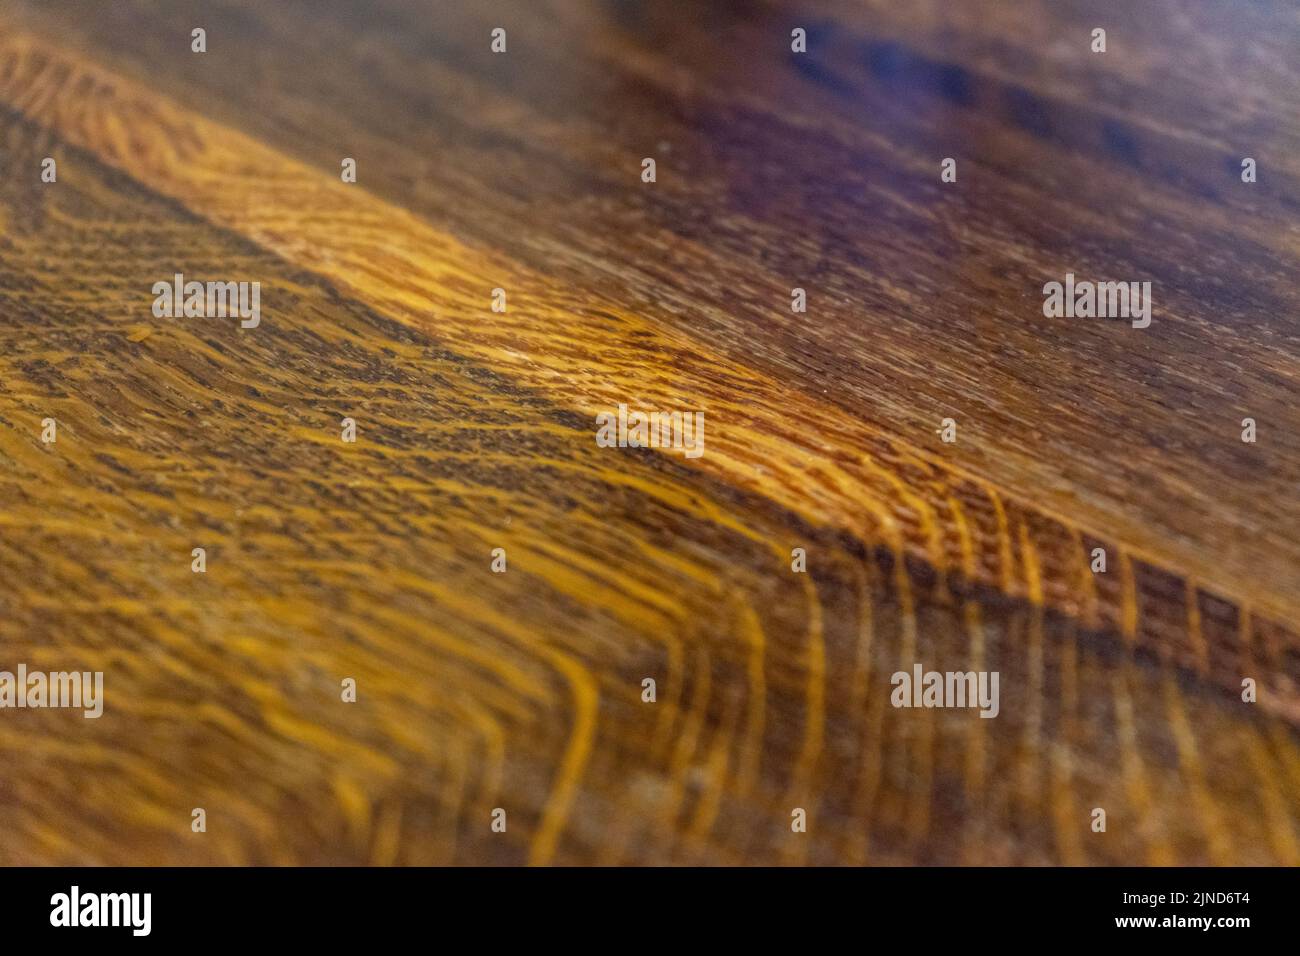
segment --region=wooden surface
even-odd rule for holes
[[[1300,74],[1300,16],[1294,4],[981,2],[681,3],[0,0],[0,667],[104,670],[105,715],[0,710],[0,863],[846,863],[1300,863],[1300,401]],[[596,447],[594,415],[618,405],[707,412],[705,455]],[[889,675],[912,666],[1001,673],[1001,714],[891,708]],[[1041,287],[1065,275],[1153,282],[1154,322],[1043,318]],[[262,282],[262,321],[153,318],[151,286],[173,276]],[[809,53],[790,53],[792,27],[808,29]],[[1092,27],[1108,29],[1108,52],[1089,52]],[[1258,183],[1240,181],[1241,157],[1258,160]],[[358,183],[340,182],[341,158],[357,159]],[[941,158],[957,158],[958,182],[940,182]],[[1107,574],[1089,571],[1092,548],[1107,548]],[[938,439],[943,417],[959,422],[955,445]],[[809,574],[791,573],[794,547],[807,549]],[[808,290],[807,314],[790,312],[794,286]],[[208,53],[189,51],[193,27],[206,28]],[[1255,445],[1239,440],[1244,416],[1259,422]],[[342,417],[357,420],[358,442],[340,442]],[[45,156],[58,160],[58,183],[39,180]],[[641,158],[657,158],[657,182],[641,182]],[[58,442],[41,443],[43,418],[58,419]],[[207,549],[207,573],[190,572],[193,547]],[[1242,678],[1259,682],[1258,703],[1241,701]],[[488,49],[496,26],[508,30],[506,54]],[[358,681],[357,703],[340,701],[342,678]],[[490,571],[492,549],[507,549],[508,572]],[[807,833],[791,832],[791,809],[807,810]]]

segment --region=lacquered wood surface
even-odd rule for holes
[[[0,664],[104,670],[106,715],[0,710],[0,863],[1295,863],[1300,856],[1300,640],[1298,222],[1300,17],[1289,3],[748,4],[303,2],[3,2],[0,29]],[[1043,317],[1041,288],[1064,274],[1153,282],[1153,324]],[[618,405],[707,412],[705,454],[597,447],[593,419]],[[262,323],[153,317],[151,285],[174,274],[262,282]],[[890,674],[912,666],[1000,671],[1001,713],[892,708]],[[808,30],[808,54],[790,52],[792,27]],[[1107,28],[1107,53],[1089,51],[1092,27]],[[207,549],[207,573],[191,573],[191,548]],[[340,181],[341,158],[357,159],[357,183]],[[791,549],[807,550],[808,574],[791,572]],[[357,421],[357,443],[340,442],[341,418]],[[808,312],[791,312],[791,288],[807,290]],[[507,29],[507,53],[490,51],[492,28]],[[357,703],[340,701],[342,678],[357,679]],[[942,158],[957,158],[957,182],[940,181]],[[1241,182],[1244,156],[1258,160],[1258,182]],[[208,832],[191,832],[192,808],[206,808]],[[58,160],[58,182],[40,181],[45,156]],[[59,421],[57,443],[40,441],[45,417]],[[208,52],[191,53],[190,30],[202,26]]]

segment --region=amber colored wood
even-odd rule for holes
[[[1287,5],[1119,4],[827,4],[811,15],[776,2],[685,12],[680,4],[326,2],[5,2],[0,21],[0,664],[105,670],[106,716],[93,722],[58,711],[0,711],[0,863],[1300,863],[1300,599],[1297,230],[1297,17]],[[617,404],[707,411],[704,457],[596,447],[593,417]],[[1043,318],[1040,287],[1064,274],[1154,281],[1154,324]],[[262,281],[262,324],[152,317],[150,287],[174,274]],[[889,675],[917,661],[935,669],[1000,671],[1001,714],[891,708]],[[807,20],[810,54],[789,54],[789,29]],[[1110,52],[1087,52],[1094,23],[1108,27]],[[958,183],[939,183],[942,157],[958,157]],[[509,30],[508,54],[488,51],[493,26]],[[791,287],[808,289],[809,313],[790,313]],[[208,30],[208,54],[188,52],[192,27]],[[1243,155],[1260,161],[1259,182],[1239,181]],[[359,183],[340,182],[341,157],[357,158]],[[938,441],[944,416],[960,422],[955,446]],[[42,157],[58,159],[58,183],[39,182]],[[657,157],[658,182],[639,181],[641,157]],[[1239,441],[1243,416],[1259,421],[1257,444]],[[40,443],[42,418],[59,420],[57,444]],[[809,575],[790,572],[794,547],[808,550]],[[339,701],[341,678],[358,680],[358,703]],[[343,416],[358,421],[356,445],[338,440]],[[208,549],[208,573],[190,573],[194,546]],[[1108,550],[1107,574],[1088,569],[1093,547]],[[191,833],[190,809],[203,806],[209,832]],[[1240,700],[1243,677],[1259,682],[1258,704]],[[1090,831],[1091,808],[1107,809],[1107,833]],[[808,833],[790,832],[794,807],[808,810]],[[494,287],[508,290],[508,312],[490,311]]]

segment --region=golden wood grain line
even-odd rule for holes
[[[1061,517],[915,443],[884,432],[635,309],[462,243],[428,221],[82,59],[63,43],[16,32],[0,38],[0,99],[23,109],[3,142],[25,162],[46,145],[61,157],[58,191],[0,182],[0,303],[17,318],[0,352],[0,646],[30,662],[104,667],[114,678],[114,713],[82,738],[53,714],[0,723],[0,862],[970,862],[1286,861],[1296,853],[1296,698],[1288,597],[1264,582],[1225,584],[1159,541],[1127,542]],[[194,323],[140,324],[149,281],[173,262],[264,277],[270,310],[256,336]],[[654,454],[603,456],[591,445],[590,413],[619,401],[708,409],[708,453],[696,464]],[[1004,672],[999,726],[888,708],[888,673],[919,659]],[[202,800],[220,810],[203,840],[186,832],[187,809]],[[337,704],[337,675],[355,674],[366,692],[354,708]],[[191,576],[183,558],[196,539],[210,544],[210,573]],[[1261,678],[1260,707],[1238,703],[1237,669]],[[1100,539],[1116,565],[1107,576],[1087,573],[1087,550]],[[33,430],[45,412],[60,418],[60,443],[44,448]],[[510,574],[488,573],[483,556],[498,542],[510,548]],[[1081,814],[1100,804],[1112,815],[1109,834],[1091,835]],[[339,445],[337,417],[357,412],[363,441]],[[499,283],[511,289],[509,314],[490,314],[485,291]],[[810,575],[789,574],[789,547],[809,548]],[[492,807],[510,807],[509,833],[487,833]],[[789,833],[791,807],[809,810],[810,833]],[[638,700],[644,675],[660,680],[654,709]]]
[[[64,53],[46,41],[17,31],[8,34],[0,50],[0,96],[124,172],[303,267],[330,275],[331,281],[393,317],[431,331],[455,349],[508,374],[522,384],[564,395],[567,404],[588,414],[632,398],[660,407],[691,408],[706,396],[710,421],[716,421],[701,466],[813,519],[876,541],[898,514],[913,514],[919,522],[902,546],[945,572],[934,516],[942,502],[919,499],[895,473],[867,456],[839,462],[825,483],[808,484],[803,466],[808,435],[834,435],[847,448],[885,442],[890,458],[915,463],[956,489],[975,479],[921,449],[867,428],[827,406],[791,406],[788,388],[711,353],[699,342],[682,342],[607,303],[575,302],[559,290],[549,290],[555,301],[546,302],[546,282],[521,267],[466,247],[407,212],[354,187],[345,186],[231,129],[184,111],[159,94]],[[1073,576],[1052,568],[1053,605],[1074,608],[1085,600]],[[522,291],[505,317],[486,311],[486,290],[499,281]],[[640,360],[639,347],[691,357],[667,377]],[[1288,615],[1295,610],[1295,596],[1263,591],[1249,595],[1259,605]],[[590,346],[595,341],[615,346],[601,358],[619,373],[617,377],[592,374]],[[1002,536],[982,543],[1000,555],[1004,578],[986,582],[1018,593],[1005,577],[1009,552]],[[747,381],[743,403],[709,384],[717,378]],[[1040,515],[1057,527],[1077,527],[1030,504],[1015,502],[1018,511]],[[1126,541],[1124,552],[1160,568],[1172,565]],[[1124,598],[1125,633],[1137,632],[1133,592]],[[536,314],[563,314],[566,323],[537,322]],[[877,495],[888,514],[860,507]],[[999,516],[1005,494],[989,490]],[[765,470],[753,471],[754,453],[760,449]],[[1103,529],[1083,529],[1104,538]]]

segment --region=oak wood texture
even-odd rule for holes
[[[1288,5],[1120,4],[829,4],[809,13],[779,4],[465,3],[5,3],[0,13],[0,664],[104,669],[107,713],[96,722],[57,711],[0,712],[0,863],[1287,863],[1299,860],[1297,432],[1297,15]],[[593,414],[616,406],[707,411],[704,457],[595,447]],[[1001,715],[890,708],[888,675],[912,665],[1001,672]],[[1064,275],[1154,281],[1154,324],[1042,318],[1040,288]],[[180,270],[188,277],[261,280],[263,321],[154,319],[149,288]],[[789,54],[793,25],[809,28],[810,54]],[[1108,54],[1088,53],[1091,26],[1108,27]],[[809,313],[789,312],[790,287],[808,289]],[[810,574],[790,573],[791,548],[807,548]],[[945,415],[960,422],[955,446],[934,433]],[[1240,183],[1243,155],[1260,161],[1259,183]],[[1244,415],[1261,423],[1257,445],[1238,440]],[[58,159],[58,184],[39,182],[41,157]],[[943,156],[958,158],[958,183],[938,182]],[[188,52],[192,27],[208,30],[208,54]],[[359,183],[339,181],[341,157],[357,158]],[[338,441],[342,416],[358,420],[357,444]],[[508,53],[488,51],[492,27],[508,29]],[[657,157],[658,182],[640,183],[641,157]],[[208,548],[208,573],[189,572],[194,546]],[[38,439],[45,416],[60,421],[56,445]],[[490,573],[492,548],[507,549],[509,572]],[[357,704],[338,700],[345,676],[359,681]],[[1260,682],[1257,705],[1239,699],[1245,676]],[[1087,567],[1095,546],[1110,555],[1105,576]],[[641,678],[658,680],[659,701],[641,703]],[[808,833],[790,832],[792,808],[808,810]],[[189,832],[195,806],[208,810],[208,833]],[[1108,832],[1090,832],[1091,808],[1107,809]],[[507,833],[489,831],[492,808],[508,810]],[[492,288],[508,290],[508,312],[489,310]]]

